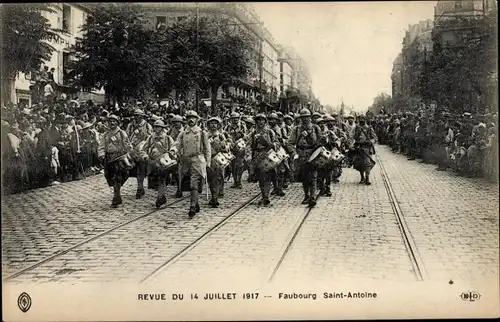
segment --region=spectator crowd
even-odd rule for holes
[[[372,123],[381,144],[389,145],[393,152],[406,155],[409,161],[419,159],[421,163],[435,164],[438,171],[445,171],[449,169],[460,176],[473,177],[484,177],[493,181],[497,180],[498,174],[498,117],[497,113],[474,114],[466,112],[462,114],[455,114],[445,111],[431,114],[422,110],[415,114],[410,112],[394,114],[384,114],[376,115]]]

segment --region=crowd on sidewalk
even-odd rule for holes
[[[406,155],[409,161],[419,159],[421,163],[436,164],[438,171],[451,170],[460,176],[475,177],[484,177],[493,181],[497,180],[498,174],[498,117],[497,113],[474,114],[466,112],[461,114],[453,114],[446,111],[430,114],[422,111],[415,114],[410,112],[394,114],[384,114],[376,115],[372,124],[379,138],[379,142],[390,146],[393,152]]]
[[[2,165],[3,193],[7,194],[14,193],[80,179],[102,172],[102,167],[98,160],[97,153],[99,138],[107,129],[107,119],[109,115],[118,115],[125,126],[134,119],[134,112],[139,108],[145,111],[145,118],[152,123],[157,120],[165,118],[169,123],[173,120],[175,115],[184,115],[185,111],[193,108],[194,102],[181,100],[135,102],[112,106],[105,106],[101,104],[94,104],[93,101],[81,102],[74,100],[68,100],[63,93],[58,99],[52,96],[46,96],[43,102],[28,107],[24,104],[16,105],[11,103],[2,107]],[[232,109],[219,109],[221,119],[228,118]],[[240,110],[247,113],[253,113],[255,108],[245,104]],[[209,108],[201,109],[200,114],[209,115]]]

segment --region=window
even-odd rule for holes
[[[166,28],[166,17],[164,16],[157,16],[156,19],[156,30],[159,30],[163,28]]]
[[[67,84],[69,81],[69,74],[71,71],[70,66],[71,60],[71,56],[69,53],[65,52],[63,52],[63,59],[62,63],[63,75],[63,84]]]
[[[181,16],[177,17],[177,22],[181,22],[187,19],[187,16]]]
[[[63,16],[62,27],[63,31],[68,32],[66,33],[71,33],[71,7],[68,5],[63,5]]]
[[[455,9],[460,9],[462,8],[462,4],[461,0],[459,1],[455,1],[454,6]]]

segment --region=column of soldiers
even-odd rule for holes
[[[166,184],[173,183],[178,187],[175,197],[181,197],[183,190],[190,190],[190,203],[188,214],[190,218],[200,212],[200,195],[203,185],[207,185],[211,195],[208,205],[216,209],[224,195],[224,182],[229,176],[233,177],[233,189],[243,189],[242,175],[244,171],[249,171],[249,182],[258,182],[261,193],[260,206],[270,206],[270,194],[282,198],[291,182],[301,181],[304,195],[302,204],[315,207],[317,195],[332,196],[331,183],[338,183],[342,172],[342,163],[316,162],[316,158],[321,160],[323,151],[344,151],[350,148],[356,148],[357,153],[352,166],[361,173],[361,183],[370,185],[369,174],[375,163],[371,157],[374,152],[373,145],[377,138],[371,127],[361,118],[358,125],[352,122],[344,125],[335,114],[331,115],[312,114],[308,109],[302,109],[299,114],[275,112],[269,114],[243,115],[233,111],[227,123],[218,117],[211,117],[204,121],[194,110],[187,111],[185,116],[169,116],[167,123],[158,118],[152,125],[148,123],[142,110],[134,111],[135,119],[129,123],[125,130],[121,130],[119,118],[113,115],[109,116],[109,126],[99,143],[99,157],[105,166],[105,174],[108,184],[114,191],[112,206],[116,207],[122,203],[120,189],[131,174],[137,176],[137,199],[145,195],[144,182],[146,175],[157,190],[156,208],[167,203]],[[231,156],[226,166],[221,166],[220,154]]]

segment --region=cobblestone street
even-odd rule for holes
[[[135,178],[130,178],[124,188],[124,205],[116,209],[109,209],[110,192],[102,175],[3,198],[2,207],[3,278],[56,254],[52,259],[43,262],[7,282],[101,282],[122,281],[166,283],[173,281],[252,281],[263,284],[269,281],[286,284],[290,280],[313,280],[320,282],[350,279],[354,280],[415,281],[416,275],[384,182],[385,173],[405,222],[425,280],[442,281],[497,281],[499,261],[498,229],[498,187],[482,180],[457,177],[448,172],[436,172],[433,166],[407,160],[404,156],[391,153],[387,147],[380,145],[377,149],[377,166],[372,171],[372,186],[358,186],[358,175],[353,169],[344,169],[340,184],[332,186],[333,197],[319,197],[317,206],[309,212],[300,202],[303,196],[301,187],[297,183],[288,188],[286,197],[272,197],[272,207],[259,207],[254,202],[259,192],[257,184],[244,183],[243,190],[227,188],[219,209],[209,209],[203,196],[201,213],[190,221],[187,216],[189,198],[177,199],[169,197],[167,207],[157,210],[153,208],[155,193],[150,189],[142,200],[135,200]],[[169,187],[168,196],[174,193],[173,187]]]

